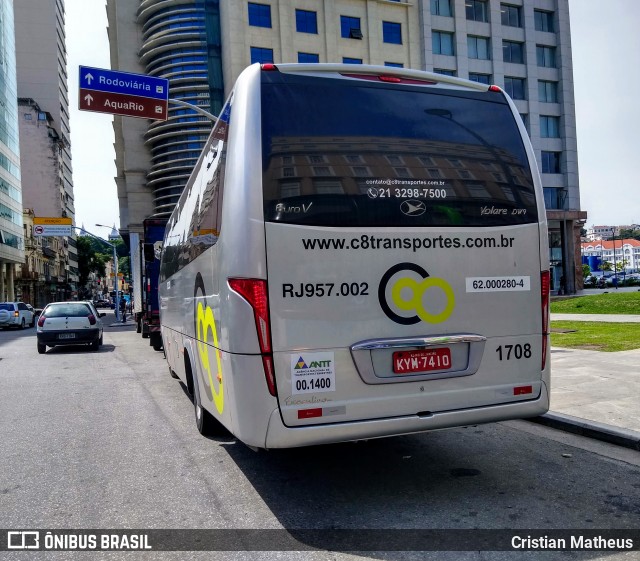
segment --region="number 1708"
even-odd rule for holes
[[[499,361],[515,359],[519,360],[524,358],[527,359],[531,358],[532,354],[531,345],[527,343],[523,345],[519,344],[513,345],[500,345],[496,350],[499,356]]]

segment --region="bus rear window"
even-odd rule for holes
[[[265,221],[318,226],[379,226],[402,227],[427,226],[492,226],[530,223],[538,220],[533,181],[523,142],[516,122],[506,101],[501,94],[492,92],[468,92],[449,89],[403,86],[262,72],[263,181]]]

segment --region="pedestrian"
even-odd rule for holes
[[[120,305],[119,305],[123,323],[126,322],[126,301],[123,297],[120,301]]]

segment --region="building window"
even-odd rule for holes
[[[465,0],[466,14],[466,19],[469,20],[483,22],[489,22],[488,11],[488,4],[487,0]]]
[[[343,57],[342,62],[345,64],[362,64],[362,62],[363,62],[361,58]]]
[[[543,190],[544,194],[545,206],[548,209],[559,209],[561,210],[565,208],[566,196],[567,193],[565,189],[555,188],[546,188],[546,186]]]
[[[521,114],[523,113],[519,114],[526,129],[529,130],[528,123],[528,114]]]
[[[556,64],[555,47],[536,45],[537,66],[542,67],[555,68]]]
[[[281,198],[295,197],[300,195],[300,182],[286,182],[281,184],[280,189],[280,194]]]
[[[505,4],[501,4],[501,19],[502,25],[515,27],[522,28],[521,8],[518,6],[514,6]]]
[[[249,24],[251,26],[270,28],[272,27],[271,18],[271,7],[267,5],[249,2],[248,6]]]
[[[401,63],[389,62],[384,62],[384,66],[390,67],[403,68],[405,64]]]
[[[346,161],[347,162],[351,164],[356,164],[363,163],[364,161],[363,157],[361,155],[357,154],[348,154],[343,156]]]
[[[454,35],[453,33],[449,33],[437,31],[432,32],[432,45],[434,54],[449,55],[454,55],[454,43],[453,39]]]
[[[489,193],[484,185],[480,184],[467,184],[466,187],[468,191],[470,196],[474,198],[489,198]]]
[[[346,38],[358,39],[362,39],[362,34],[361,29],[360,18],[356,17],[344,16],[341,15],[341,37]]]
[[[273,53],[273,49],[257,47],[250,47],[251,57],[251,63],[274,63]]]
[[[522,100],[526,99],[525,90],[525,80],[521,78],[505,77],[505,91],[512,99],[516,100]]]
[[[354,166],[351,168],[352,172],[355,177],[369,177],[371,176],[371,172],[368,166]]]
[[[340,181],[338,180],[315,180],[314,183],[314,187],[317,194],[341,194],[345,192]]]
[[[454,70],[442,69],[437,68],[435,69],[434,70],[434,74],[435,73],[448,76],[456,76],[456,72]]]
[[[402,44],[402,39],[401,24],[393,22],[384,21],[382,22],[383,34],[383,42],[386,43],[398,44]]]
[[[538,80],[538,87],[539,101],[547,103],[558,103],[558,86],[557,82]]]
[[[487,74],[473,73],[469,73],[469,80],[479,83],[483,84],[488,85],[491,83],[491,75]]]
[[[318,34],[317,23],[317,13],[313,11],[302,10],[300,9],[296,9],[296,31],[303,33]]]
[[[524,48],[523,43],[508,41],[503,40],[503,61],[505,62],[523,64],[524,62]]]
[[[451,4],[450,0],[431,0],[431,14],[439,16],[452,17]]]
[[[541,156],[542,159],[541,164],[541,172],[544,173],[557,174],[561,173],[560,166],[560,161],[561,153],[559,152],[542,151]]]
[[[559,129],[559,117],[555,116],[548,116],[540,115],[540,130],[542,138],[560,138]]]
[[[310,53],[298,52],[298,63],[319,63],[319,56],[318,54]]]
[[[540,10],[534,10],[534,16],[535,28],[537,31],[550,32],[554,32],[554,16],[553,12],[549,12]]]
[[[24,116],[24,120],[32,120],[32,114],[28,113],[25,113]]]
[[[468,58],[475,59],[490,60],[489,38],[476,36],[467,36],[468,50]]]

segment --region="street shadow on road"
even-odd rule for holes
[[[53,348],[47,348],[47,354],[67,354],[83,352],[87,352],[93,354],[97,354],[110,352],[114,352],[116,347],[110,344],[102,344],[98,351],[91,350],[88,345],[73,345],[57,346]]]
[[[348,542],[343,549],[331,547],[332,533],[347,530],[380,530],[380,537],[374,536],[371,543],[378,544],[387,537],[397,543],[410,534],[398,530],[455,529],[498,529],[513,537],[519,528],[521,533],[548,529],[583,528],[572,532],[588,534],[598,528],[636,528],[640,504],[637,489],[628,479],[629,467],[614,464],[587,451],[511,429],[499,423],[377,440],[255,453],[239,442],[222,445],[281,524],[305,545],[339,551],[349,550]],[[376,558],[394,560],[405,559],[407,550],[401,543],[395,552],[374,553]],[[572,552],[572,559],[602,559],[602,552]],[[322,530],[309,542],[295,534],[295,529]],[[559,552],[538,552],[532,559],[558,559]],[[483,550],[482,544],[478,542],[476,550]]]

